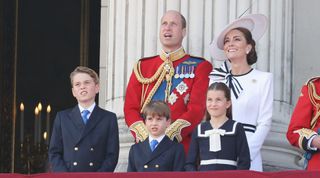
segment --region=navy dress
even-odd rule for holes
[[[213,129],[209,121],[199,124],[197,128],[193,131],[192,138],[186,162],[185,167],[185,171],[200,171],[223,170],[250,169],[250,155],[247,141],[246,137],[245,132],[241,124],[229,119],[218,129]],[[214,130],[218,130],[222,132],[220,135],[220,141],[221,149],[218,151],[210,151],[210,142],[217,145],[217,143],[210,141],[210,135],[205,131],[210,132]]]

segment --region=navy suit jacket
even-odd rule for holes
[[[149,144],[149,139],[146,139],[145,141],[132,145],[129,152],[129,160],[127,172],[146,172],[169,171],[184,171],[185,156],[184,149],[182,144],[171,141],[166,135],[162,140],[153,152],[151,150]]]
[[[94,108],[86,125],[83,122],[78,105],[74,107],[57,113],[54,124],[49,149],[49,160],[53,172],[113,172],[117,164],[119,155],[119,140],[117,118],[114,113],[104,110],[97,106]]]

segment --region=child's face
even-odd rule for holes
[[[166,117],[163,116],[161,117],[157,115],[151,116],[153,115],[147,115],[146,120],[145,118],[145,123],[150,135],[155,138],[159,137],[160,136],[165,134],[166,129],[170,124],[170,119],[167,120]]]
[[[220,90],[209,90],[207,94],[206,104],[206,108],[211,117],[219,117],[225,115],[227,110],[230,106],[231,105],[231,101],[227,101],[227,99],[225,96],[224,92]]]
[[[91,78],[88,74],[84,73],[79,73],[75,75],[74,75],[73,79],[72,90],[73,96],[77,99],[79,103],[84,105],[91,104],[93,103],[95,99],[95,95],[99,92],[99,85],[94,82],[93,78]]]

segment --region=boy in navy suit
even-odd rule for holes
[[[99,90],[99,79],[97,74],[90,68],[78,66],[70,75],[73,96],[78,100],[78,105],[74,107],[57,113],[54,123],[49,149],[49,161],[53,172],[113,172],[118,162],[119,150],[119,140],[117,118],[115,114],[105,110],[96,105],[95,101],[95,97]]]
[[[183,145],[175,142],[169,139],[170,138],[164,134],[168,126],[169,127],[171,122],[170,109],[165,102],[161,101],[152,101],[148,104],[147,104],[143,111],[143,116],[145,123],[147,129],[149,133],[149,138],[141,142],[137,143],[131,146],[129,154],[128,172],[146,172],[169,171],[183,171],[184,164],[185,160]]]

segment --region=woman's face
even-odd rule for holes
[[[224,51],[227,57],[232,61],[237,59],[241,59],[246,61],[246,57],[247,55],[250,51],[252,47],[250,44],[247,44],[247,41],[244,35],[241,31],[235,29],[230,31],[226,34],[224,41]]]

